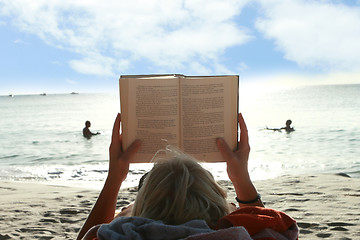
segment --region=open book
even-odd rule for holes
[[[223,137],[233,150],[237,147],[238,128],[237,121],[239,76],[195,76],[173,75],[124,75],[119,78],[123,144],[124,151],[136,139],[142,140],[142,145],[133,162],[150,162],[157,150],[164,149],[167,144],[176,146],[186,153],[201,161],[212,162],[224,161],[216,146],[216,137]]]

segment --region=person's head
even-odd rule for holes
[[[88,129],[91,125],[90,121],[86,121],[85,124],[85,125]]]
[[[290,126],[292,123],[292,121],[290,119],[286,121],[286,126]]]
[[[226,201],[226,194],[222,188],[217,184],[211,174],[198,163],[187,156],[187,155],[172,157],[174,158],[155,163],[153,168],[146,176],[142,186],[139,190],[134,205],[132,215],[139,216],[156,220],[161,220],[167,224],[176,225],[181,224],[194,219],[204,219],[210,227],[214,227],[218,219],[229,213],[228,205]]]

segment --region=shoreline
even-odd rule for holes
[[[356,239],[360,237],[360,226],[356,225],[360,222],[360,178],[351,178],[337,174],[320,174],[316,175],[282,176],[273,179],[254,181],[256,187],[261,195],[266,207],[275,209],[286,213],[297,221],[300,231],[299,239]],[[41,183],[1,181],[0,192],[1,218],[0,227],[0,239],[75,239],[79,230],[96,200],[100,190],[82,188]],[[136,194],[136,187],[121,188],[118,200],[118,209],[134,201]],[[223,180],[219,182],[223,188],[227,190],[229,202],[234,202],[235,194],[231,182]]]

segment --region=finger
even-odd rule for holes
[[[216,141],[217,146],[222,156],[225,160],[226,162],[229,158],[230,160],[233,156],[233,153],[229,146],[228,145],[223,138],[217,138]]]
[[[238,144],[238,148],[243,145],[247,145],[249,144],[248,133],[247,127],[244,119],[241,113],[239,113],[238,116],[238,120],[240,128],[240,142]]]
[[[127,149],[124,153],[123,156],[123,158],[130,161],[131,159],[140,148],[141,144],[141,141],[139,140],[135,140]]]
[[[116,144],[117,146],[120,142],[120,129],[121,115],[122,114],[118,113],[114,123],[112,134],[112,143]]]

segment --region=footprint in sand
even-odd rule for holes
[[[52,236],[34,236],[34,238],[44,240],[49,240],[55,238]]]
[[[46,217],[54,217],[55,216],[54,212],[50,211],[48,211],[44,213],[43,216]]]
[[[296,212],[301,211],[299,209],[295,208],[289,208],[284,211],[285,212]]]
[[[8,234],[2,235],[4,234],[0,234],[0,240],[4,240],[11,239],[11,238]]]
[[[63,223],[68,223],[72,224],[73,223],[77,223],[81,221],[82,221],[82,219],[74,218],[66,217],[68,218],[60,218],[60,222]]]
[[[330,227],[334,227],[329,230],[338,231],[348,231],[350,230],[344,227],[349,226],[355,226],[355,224],[343,222],[334,222],[326,224]]]
[[[64,208],[59,210],[60,214],[65,215],[75,215],[79,213],[79,210],[78,210],[74,208]]]
[[[88,200],[84,200],[80,202],[82,208],[83,207],[89,207],[93,205],[94,204],[90,201]]]
[[[55,219],[51,218],[44,218],[40,220],[40,222],[45,223],[58,223],[59,221]]]
[[[310,230],[306,230],[302,229],[300,230],[300,234],[310,234],[314,232]]]
[[[305,234],[313,233],[315,230],[315,232],[319,231],[323,231],[328,229],[328,227],[324,226],[320,226],[320,224],[314,223],[301,222],[297,222],[297,224],[300,229],[300,233]]]
[[[329,233],[319,233],[315,235],[318,237],[321,238],[328,238],[333,234]]]
[[[333,223],[329,223],[326,225],[331,226],[339,227],[350,226],[355,226],[355,224],[343,222],[331,222]]]
[[[335,228],[330,228],[330,230],[335,231],[350,231],[346,228],[342,227],[333,227]]]
[[[30,227],[32,228],[23,228],[17,229],[21,232],[31,232],[35,234],[36,233],[47,233],[56,234],[57,232],[47,229],[43,228]]]

